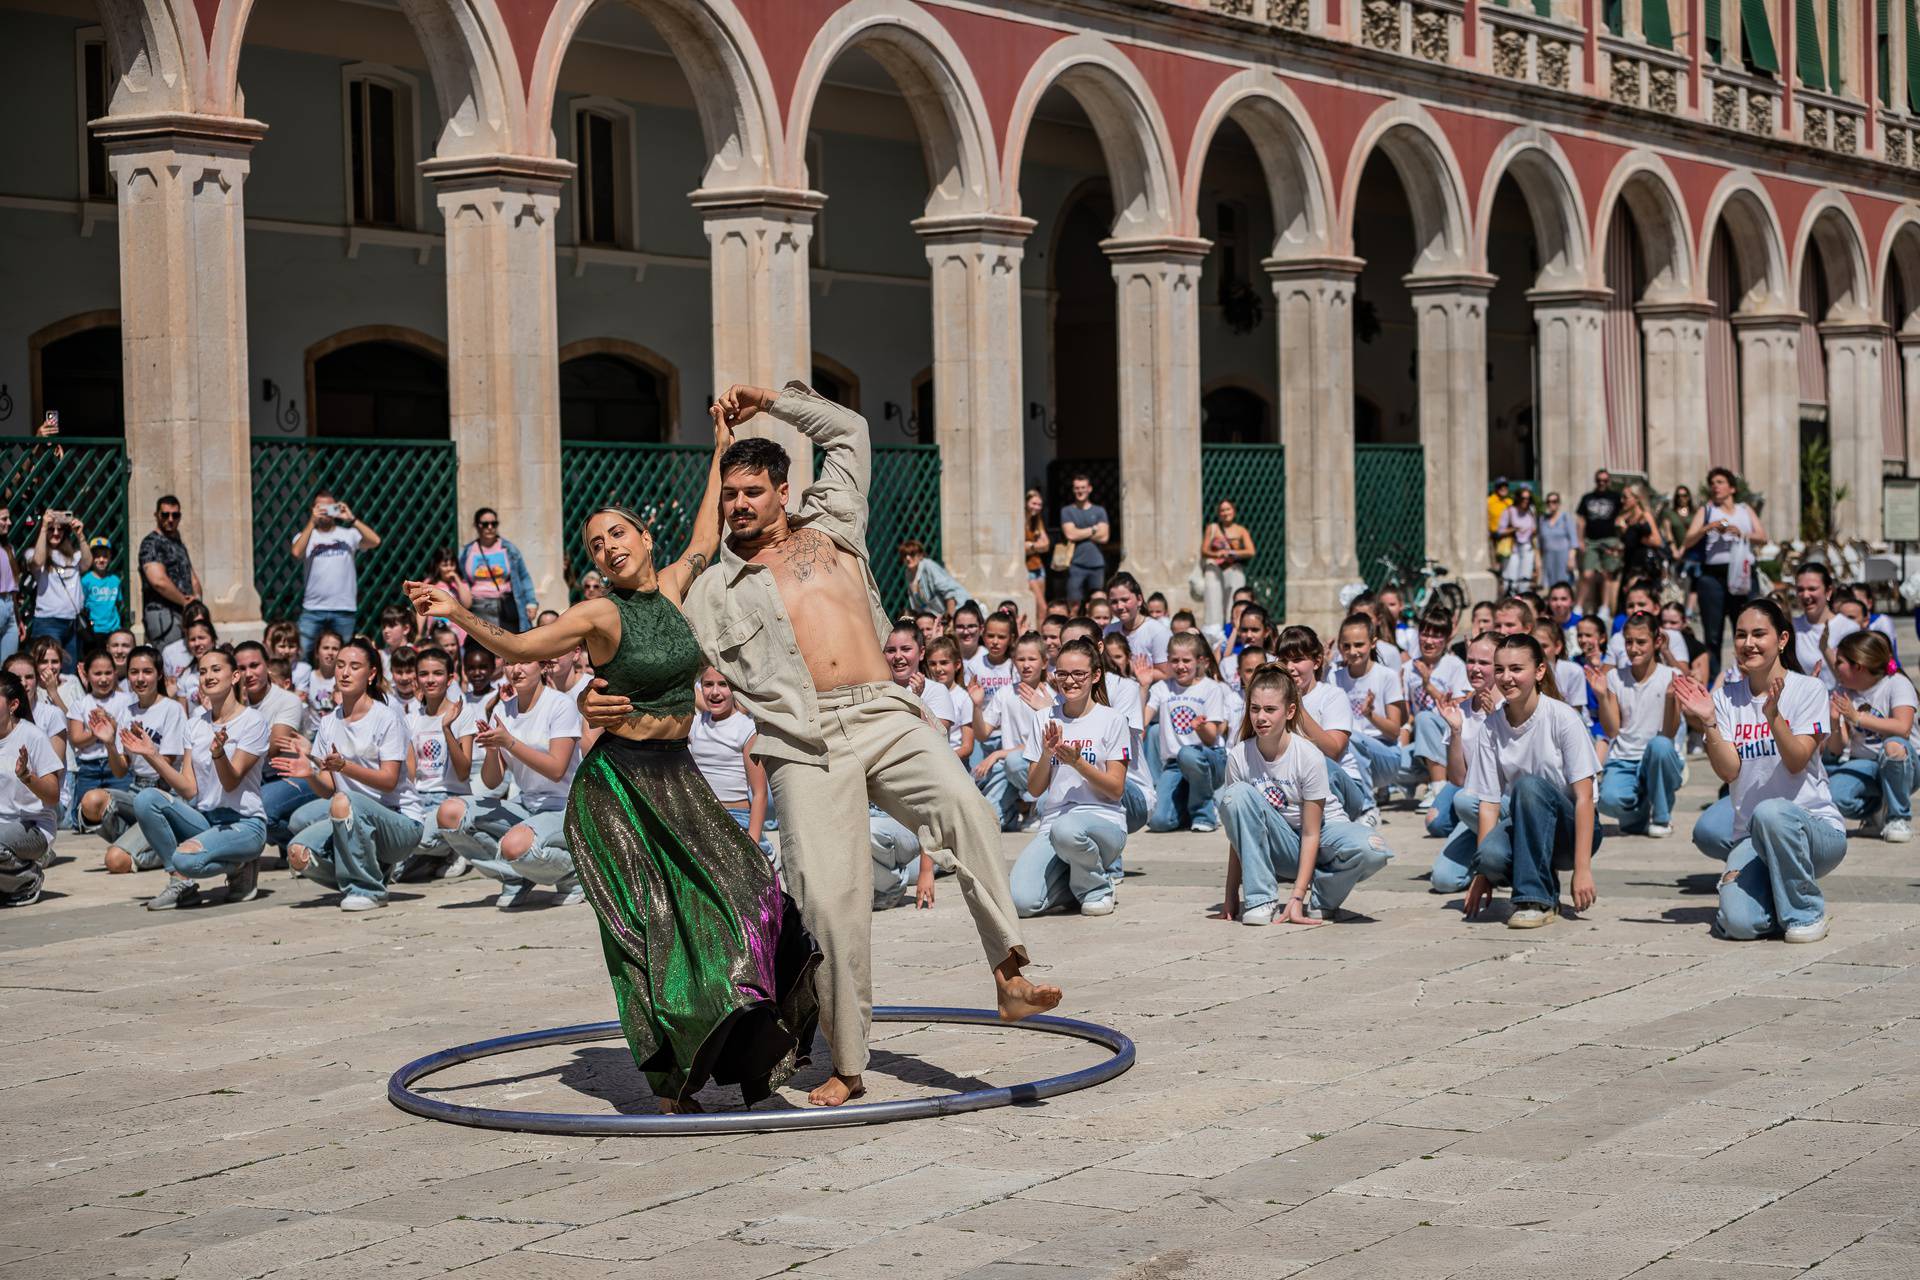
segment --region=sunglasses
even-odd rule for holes
[[[493,529],[499,527],[499,523],[496,519],[492,521],[481,521],[477,522],[477,527],[483,529]]]
[[[157,519],[164,520],[179,520],[181,516],[181,511],[161,511],[157,513]]]

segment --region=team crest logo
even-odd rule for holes
[[[1191,706],[1182,704],[1174,707],[1172,713],[1172,722],[1176,733],[1183,734],[1193,732],[1200,718],[1196,710]]]
[[[1283,810],[1289,806],[1284,788],[1272,780],[1266,780],[1261,787],[1262,793],[1270,805],[1277,810]]]

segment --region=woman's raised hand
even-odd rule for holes
[[[444,587],[434,583],[411,581],[405,581],[402,587],[418,615],[423,617],[446,616],[456,604],[450,592]]]

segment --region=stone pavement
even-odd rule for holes
[[[257,903],[156,915],[139,909],[158,877],[107,878],[95,842],[67,839],[44,904],[0,916],[0,1059],[9,1082],[0,1130],[0,1279],[94,1277],[622,1277],[974,1280],[1315,1276],[1699,1280],[1920,1276],[1920,849],[1859,840],[1828,886],[1838,923],[1824,944],[1724,943],[1708,937],[1714,869],[1683,840],[1608,839],[1598,859],[1601,900],[1587,918],[1524,934],[1462,918],[1420,880],[1437,846],[1400,812],[1384,828],[1399,857],[1350,902],[1360,919],[1311,931],[1212,922],[1226,846],[1221,836],[1136,837],[1117,914],[1032,922],[1031,950],[1069,994],[1063,1012],[1112,1024],[1138,1040],[1139,1065],[1110,1085],[1032,1106],[901,1125],[767,1136],[565,1139],[470,1130],[412,1118],[386,1103],[384,1080],[402,1061],[468,1040],[613,1016],[587,908],[497,912],[478,878],[402,889],[390,910],[345,917],[315,887],[269,872]],[[871,1084],[878,1099],[1049,1075],[1095,1060],[1094,1047],[1001,1029],[880,1025]],[[647,1095],[618,1040],[474,1063],[431,1084],[458,1099],[552,1110],[649,1109]],[[980,1005],[990,993],[965,910],[944,880],[935,910],[876,916],[876,981],[881,1002]],[[1710,793],[1696,780],[1683,801],[1683,832]]]

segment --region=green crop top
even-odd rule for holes
[[[694,687],[705,662],[691,627],[681,610],[657,591],[645,592],[615,589],[609,594],[619,611],[622,623],[621,640],[612,659],[595,673],[607,681],[609,694],[629,698],[635,714],[670,716],[691,715],[695,709]]]

